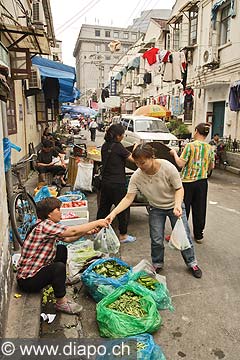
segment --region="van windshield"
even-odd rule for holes
[[[149,120],[143,119],[136,120],[135,124],[135,128],[136,132],[158,132],[169,133],[169,131],[166,126],[162,120],[156,118],[156,119]]]

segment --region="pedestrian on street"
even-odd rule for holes
[[[210,170],[214,168],[214,152],[211,145],[207,144],[205,140],[210,130],[210,125],[206,123],[200,123],[195,127],[194,141],[187,144],[184,149],[180,157],[177,155],[176,151],[172,149],[170,152],[174,157],[177,164],[182,170],[181,174],[184,190],[184,201],[186,208],[187,219],[188,217],[189,219],[190,209],[192,209],[193,230],[195,240],[198,244],[203,242],[203,232],[205,227],[206,217],[208,182],[207,177]]]
[[[96,136],[96,132],[98,125],[96,121],[96,119],[94,119],[90,122],[89,127],[89,128],[91,135],[91,141],[95,141]]]
[[[209,143],[212,146],[216,156],[215,155],[215,160],[218,160],[219,164],[222,164],[226,166],[228,165],[226,150],[224,142],[221,140],[218,133],[215,133],[213,137]]]
[[[179,174],[175,166],[168,161],[163,159],[156,159],[153,148],[148,144],[140,144],[132,151],[132,156],[138,168],[131,177],[126,196],[122,200],[119,204],[106,218],[110,224],[116,216],[131,205],[138,191],[139,191],[147,198],[150,205],[149,210],[149,223],[151,243],[151,252],[152,262],[156,272],[160,272],[164,265],[164,234],[166,218],[169,217],[173,229],[178,218],[181,216],[191,248],[181,251],[182,256],[186,264],[194,277],[201,278],[202,272],[198,266],[194,251],[194,249],[186,216],[185,207],[183,200],[183,196],[184,192]]]
[[[100,192],[100,201],[97,216],[98,219],[106,217],[110,212],[112,205],[117,206],[127,193],[125,168],[126,164],[126,159],[133,161],[131,154],[121,143],[124,136],[125,128],[120,124],[114,124],[108,128],[104,137],[105,141],[101,149],[102,163],[103,168],[102,175],[102,180]],[[121,243],[125,243],[134,242],[137,238],[127,234],[127,231],[130,213],[130,209],[128,208],[118,215],[119,231],[119,239]]]
[[[38,218],[42,220],[35,226],[25,240],[21,250],[21,255],[17,269],[17,282],[21,290],[29,293],[38,292],[46,286],[50,284],[53,288],[56,299],[56,310],[71,314],[77,314],[82,310],[82,306],[66,298],[66,273],[67,249],[65,245],[57,245],[58,240],[71,243],[83,236],[97,233],[100,229],[108,225],[106,220],[98,220],[85,224],[67,227],[59,223],[61,219],[61,214],[60,209],[61,205],[61,201],[53,196],[42,200],[37,203],[37,212]]]

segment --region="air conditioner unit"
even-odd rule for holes
[[[208,66],[208,64],[217,63],[218,63],[218,59],[216,51],[212,48],[205,48],[207,49],[203,49],[202,56],[202,65],[204,66]]]
[[[30,77],[27,81],[26,79],[26,88],[27,90],[32,89],[42,89],[41,80],[40,72],[38,68],[33,66],[31,68],[31,72]]]
[[[41,0],[33,0],[32,7],[32,23],[35,27],[39,29],[44,30],[44,24],[43,13],[43,9],[41,5]]]

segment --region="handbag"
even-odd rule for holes
[[[99,166],[98,171],[93,177],[93,184],[94,188],[98,191],[100,191],[101,187],[103,174],[109,159],[111,154],[112,150],[114,144],[112,144],[110,148],[108,150],[108,154],[104,167],[103,165]]]

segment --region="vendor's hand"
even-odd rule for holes
[[[86,235],[93,235],[99,232],[101,229],[102,228],[99,227],[95,228],[87,232]]]
[[[109,224],[107,220],[105,219],[101,219],[97,220],[97,227],[101,227],[100,228],[104,227],[108,227]]]
[[[174,215],[179,218],[182,216],[182,207],[180,206],[175,206],[173,210]]]

